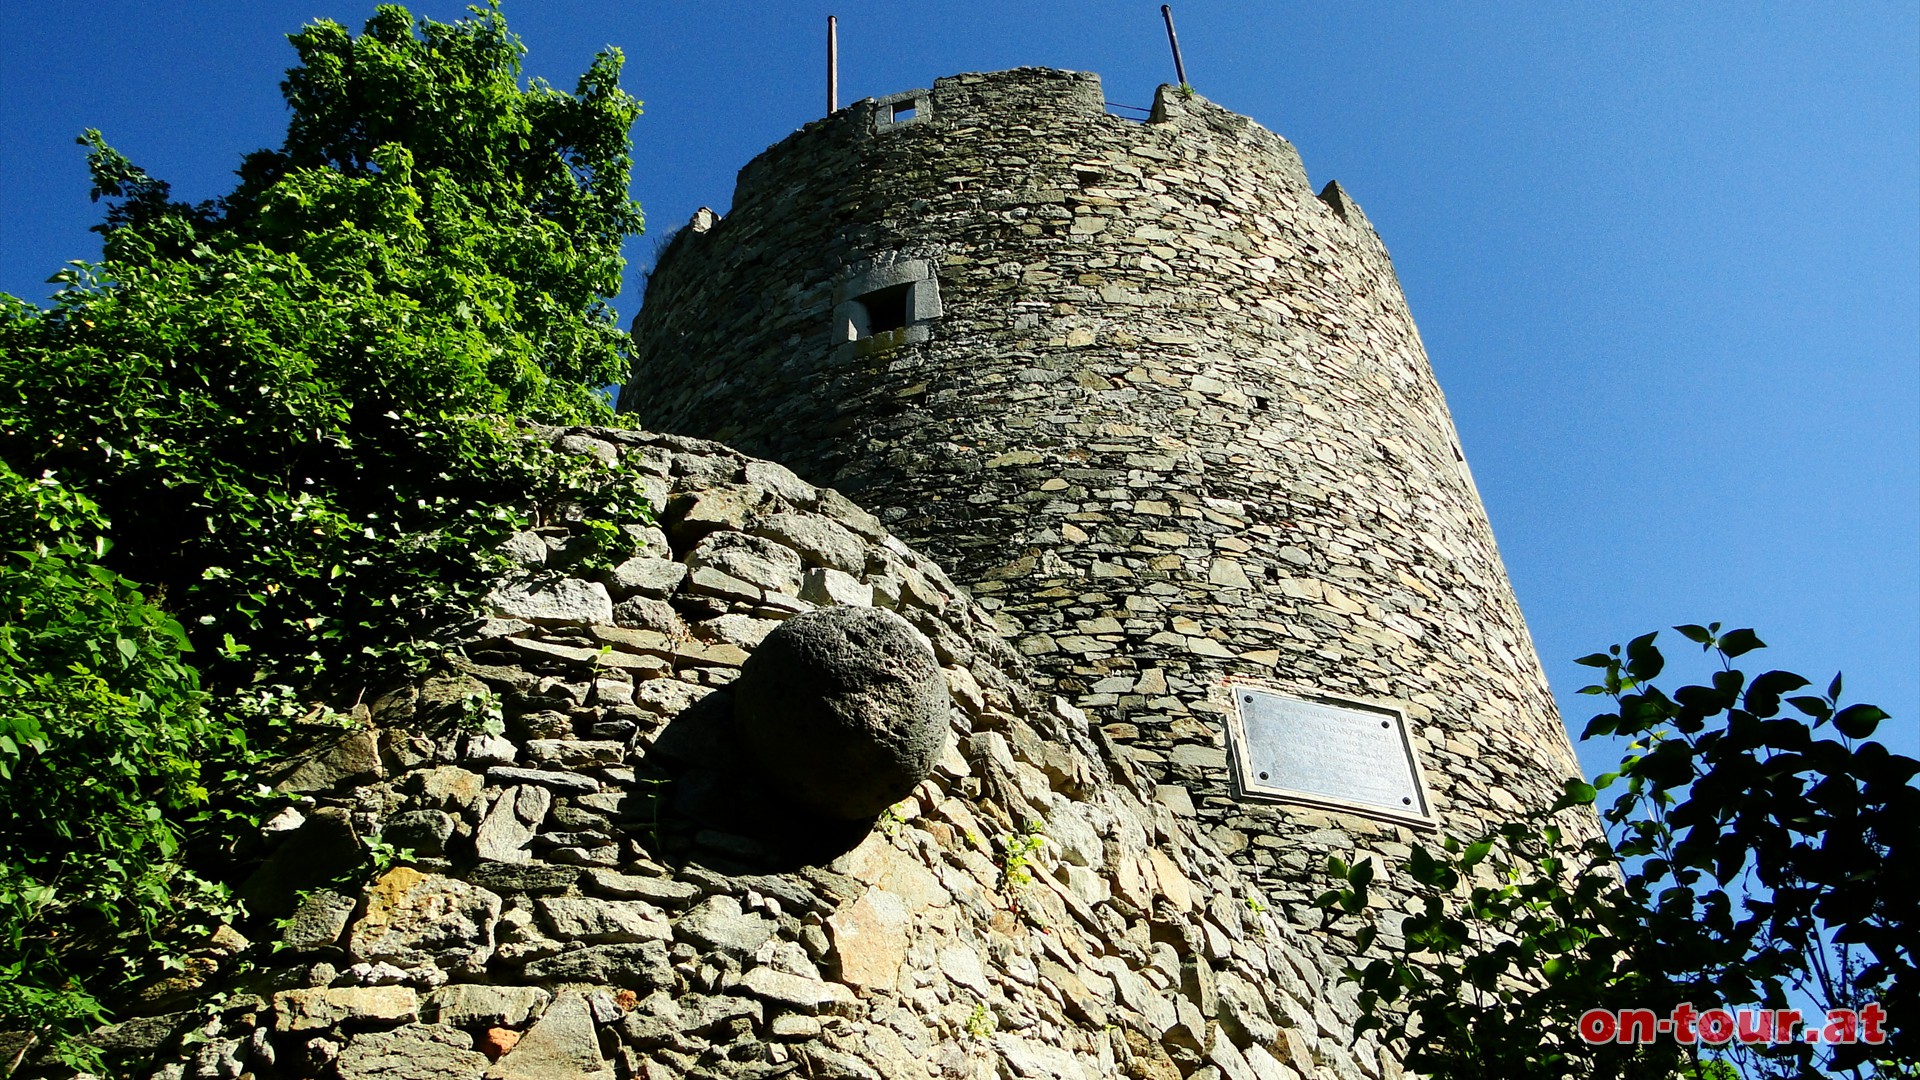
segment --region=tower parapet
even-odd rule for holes
[[[1551,803],[1577,769],[1439,390],[1386,251],[1362,211],[1335,183],[1315,194],[1291,144],[1247,118],[1166,86],[1144,124],[1106,114],[1097,76],[1035,68],[939,79],[931,89],[855,104],[792,135],[743,169],[730,214],[700,216],[664,250],[634,330],[639,361],[621,404],[651,426],[727,441],[848,493],[938,560],[992,612],[1047,685],[1085,710],[1159,782],[1161,797],[1261,879],[1299,925],[1320,926],[1310,904],[1326,854],[1379,858],[1388,897],[1406,844],[1433,825],[1465,833]],[[1236,684],[1401,713],[1426,804],[1397,815],[1323,800],[1266,801],[1246,789],[1248,750],[1230,745]]]

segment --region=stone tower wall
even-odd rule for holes
[[[1388,255],[1359,208],[1334,184],[1315,196],[1292,145],[1247,119],[1164,86],[1146,124],[1106,115],[1095,75],[1024,69],[949,78],[906,96],[914,119],[895,123],[892,101],[859,103],[792,135],[744,168],[729,215],[703,213],[664,250],[634,329],[640,359],[621,405],[655,428],[722,440],[852,495],[967,586],[1033,663],[1039,684],[1084,708],[1160,784],[1159,797],[1260,878],[1296,926],[1321,926],[1310,906],[1326,854],[1379,857],[1387,900],[1414,829],[1364,816],[1236,799],[1228,777],[1222,679],[1247,676],[1293,690],[1399,703],[1406,711],[1441,828],[1466,833],[1550,802],[1577,768]],[[918,266],[937,283],[938,303],[917,291],[907,330],[848,343],[842,317],[850,293],[913,277]]]

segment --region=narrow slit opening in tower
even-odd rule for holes
[[[913,283],[909,282],[873,291],[856,299],[865,317],[863,326],[856,325],[856,341],[883,333],[902,330],[908,325]]]

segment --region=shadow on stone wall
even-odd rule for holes
[[[848,821],[821,816],[781,794],[747,756],[734,724],[732,692],[721,688],[674,717],[655,739],[649,759],[661,776],[643,779],[640,785],[657,791],[642,813],[658,816],[629,824],[630,835],[664,864],[690,862],[726,874],[792,871],[808,865],[824,865],[857,847],[872,830],[879,817]]]

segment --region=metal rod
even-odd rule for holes
[[[1177,80],[1180,86],[1184,87],[1188,85],[1181,53],[1170,5],[1164,3],[1161,8],[1173,57]]]
[[[827,21],[827,97],[829,114],[837,111],[838,85],[838,62],[837,17],[829,15]]]

